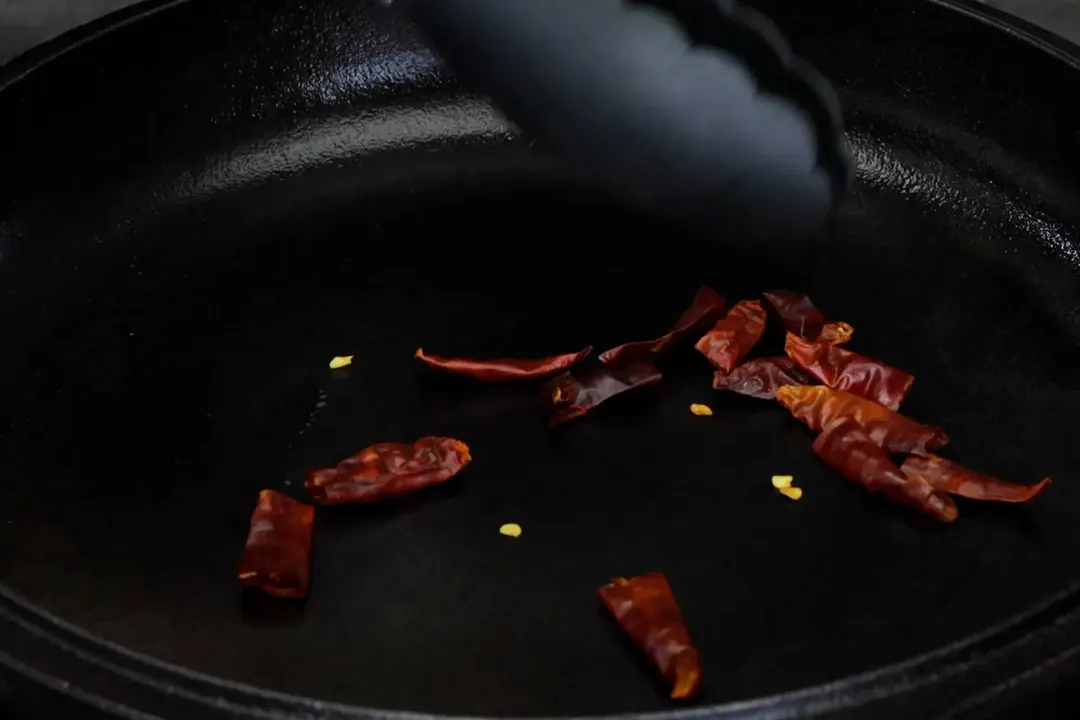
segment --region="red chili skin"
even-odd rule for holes
[[[824,314],[814,306],[810,298],[805,294],[787,290],[779,289],[764,293],[764,296],[777,313],[785,330],[807,340],[814,341],[818,339],[827,320]]]
[[[726,310],[725,299],[709,286],[702,286],[697,292],[691,306],[683,313],[669,332],[657,339],[627,343],[605,351],[598,357],[603,364],[611,364],[644,360],[650,361],[672,346],[687,337],[695,334],[714,324]]]
[[[624,366],[604,367],[579,377],[566,373],[547,382],[541,389],[541,404],[548,413],[550,426],[558,425],[582,416],[611,397],[635,388],[653,385],[660,382],[662,375],[650,362],[636,362]]]
[[[481,360],[461,358],[446,358],[436,355],[424,354],[422,347],[416,351],[415,357],[429,367],[446,372],[469,377],[486,382],[498,382],[544,378],[565,370],[588,357],[593,350],[591,346],[577,352],[536,359],[503,359]]]
[[[850,418],[843,418],[827,426],[814,442],[813,451],[828,464],[850,480],[861,485],[871,492],[880,492],[896,501],[913,507],[942,522],[953,522],[958,516],[957,506],[948,495],[935,489],[932,485],[919,475],[907,475],[893,463],[889,456],[866,432],[856,421]]]
[[[813,343],[805,341],[793,334],[788,333],[785,345],[787,355],[826,386],[836,390],[845,391],[871,400],[892,410],[897,410],[913,384],[915,378],[906,372],[844,349],[825,343]]]
[[[238,577],[242,585],[254,588],[275,597],[286,598],[303,598],[308,594],[310,579],[310,565],[314,508],[271,490],[262,490],[251,518],[249,534],[238,568]]]
[[[325,505],[374,502],[410,493],[429,486],[444,483],[454,477],[471,462],[470,451],[466,444],[456,439],[440,437],[424,437],[412,444],[396,443],[382,443],[376,444],[341,462],[337,467],[309,471],[306,481],[306,490],[315,502]]]
[[[711,330],[696,343],[695,348],[707,357],[713,365],[725,372],[731,372],[762,336],[765,330],[766,314],[759,301],[740,301],[731,309],[723,319],[719,320]]]
[[[927,448],[938,448],[948,443],[948,437],[941,428],[924,425],[869,400],[855,395],[821,386],[784,386],[777,391],[776,400],[813,431],[820,432],[826,427],[842,418],[851,418],[861,425],[874,442],[890,453],[925,452]]]
[[[785,330],[807,341],[824,342],[835,345],[842,345],[848,342],[854,334],[854,328],[846,322],[828,322],[824,314],[814,306],[809,297],[805,294],[786,290],[773,290],[763,295],[777,313]]]
[[[1028,486],[1015,484],[973,471],[950,461],[932,454],[910,455],[900,469],[910,476],[920,477],[939,491],[975,500],[1015,503],[1025,503],[1038,495],[1052,482],[1048,476],[1034,485]]]
[[[718,371],[714,372],[713,388],[727,390],[740,394],[761,399],[774,399],[778,390],[785,386],[813,385],[817,382],[812,376],[787,357],[772,357],[752,360],[740,365],[729,373]]]
[[[676,699],[693,698],[699,691],[701,675],[699,653],[692,644],[676,600],[664,574],[652,573],[629,579],[618,578],[597,590],[601,601],[627,635],[645,652],[672,686],[671,698]]]

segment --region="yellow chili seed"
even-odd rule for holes
[[[785,487],[783,488],[778,488],[780,493],[789,499],[797,501],[803,496],[803,492],[801,488],[795,487]]]
[[[332,359],[329,364],[330,369],[340,369],[351,365],[355,356],[349,355],[351,356],[337,356]]]
[[[771,479],[773,487],[779,489],[792,487],[794,477],[790,475],[774,475]]]

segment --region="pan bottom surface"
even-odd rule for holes
[[[27,599],[110,641],[195,670],[269,689],[372,707],[461,714],[578,715],[666,709],[665,688],[598,606],[594,591],[612,576],[662,571],[670,578],[704,662],[703,704],[737,700],[823,683],[930,651],[999,623],[1069,585],[1076,576],[1079,447],[1069,436],[1079,405],[1075,268],[1012,205],[968,210],[911,195],[865,174],[826,248],[806,258],[755,258],[681,242],[679,232],[622,215],[600,202],[522,180],[496,192],[410,196],[404,210],[390,202],[251,229],[219,222],[198,237],[205,247],[242,232],[255,238],[196,266],[155,263],[151,255],[112,269],[91,310],[75,302],[27,350],[31,376],[21,379],[0,461],[0,581]],[[665,359],[662,385],[625,395],[563,428],[549,429],[538,409],[536,384],[483,385],[422,373],[411,357],[417,346],[445,355],[537,356],[658,336],[678,317],[701,283],[712,283],[731,303],[780,285],[808,291],[830,317],[856,326],[852,348],[913,372],[917,379],[904,411],[949,430],[949,458],[1021,483],[1053,475],[1054,486],[1030,506],[1006,507],[960,501],[960,521],[945,527],[864,493],[815,460],[809,433],[774,404],[713,392],[709,364],[688,346]],[[377,506],[318,509],[311,598],[284,603],[241,593],[234,574],[258,490],[268,487],[302,499],[305,470],[330,465],[377,441],[408,441],[429,434],[455,436],[470,444],[475,462],[450,484]],[[806,496],[789,502],[769,485],[773,474],[793,474]],[[180,222],[152,229],[157,237],[192,241],[193,226]],[[780,354],[782,339],[775,322],[755,354]],[[356,355],[347,371],[328,370],[333,355]],[[523,526],[520,539],[498,534],[506,521]],[[713,417],[691,415],[690,403],[711,404]]]

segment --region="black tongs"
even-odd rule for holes
[[[854,171],[843,136],[838,100],[830,85],[810,66],[793,55],[773,24],[760,15],[729,0],[395,0],[394,7],[403,7],[460,79],[488,96],[511,121],[578,171],[584,172],[623,199],[715,230],[756,235],[800,234],[822,225],[848,188]]]

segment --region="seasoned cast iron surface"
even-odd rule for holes
[[[130,0],[0,0],[0,62],[4,62],[35,45],[72,28],[120,8],[135,4]],[[986,4],[1009,12],[1074,41],[1080,40],[1080,3],[1076,0],[992,0]]]
[[[1051,93],[1076,73],[1015,41],[932,8],[920,20],[899,0],[827,20],[822,13],[781,18],[797,46],[842,86],[861,180],[826,246],[768,259],[724,249],[689,255],[678,231],[627,214],[567,183],[475,100],[458,94],[406,32],[374,4],[251,2],[182,5],[67,55],[0,95],[0,289],[0,584],[100,636],[162,659],[264,688],[377,707],[456,713],[581,714],[667,708],[651,672],[597,608],[593,591],[612,574],[668,573],[704,658],[705,704],[735,700],[821,683],[924,653],[1004,621],[1075,581],[1080,450],[1070,438],[1080,404],[1077,231],[1076,134]],[[778,407],[711,393],[709,368],[691,351],[671,362],[663,385],[627,396],[556,432],[546,430],[531,387],[485,387],[421,377],[410,358],[417,345],[446,354],[546,354],[652,336],[667,328],[703,281],[735,300],[781,284],[809,291],[830,314],[857,326],[854,347],[915,373],[908,413],[949,428],[951,458],[1024,483],[1050,473],[1056,483],[1030,508],[962,504],[960,522],[944,528],[864,494],[815,461],[810,436]],[[317,517],[313,592],[307,604],[272,603],[239,594],[233,574],[257,491],[267,486],[302,498],[302,475],[379,440],[410,440],[424,434],[453,434],[471,443],[475,464],[453,483],[382,507],[330,509]],[[767,479],[793,473],[807,494],[798,504],[777,497]],[[336,375],[325,368],[332,355],[356,353],[355,366]],[[525,528],[516,542],[496,533],[509,520]],[[131,83],[131,56],[155,83]],[[687,405],[706,401],[716,417],[692,417]],[[193,56],[184,49],[197,32],[205,49]]]

